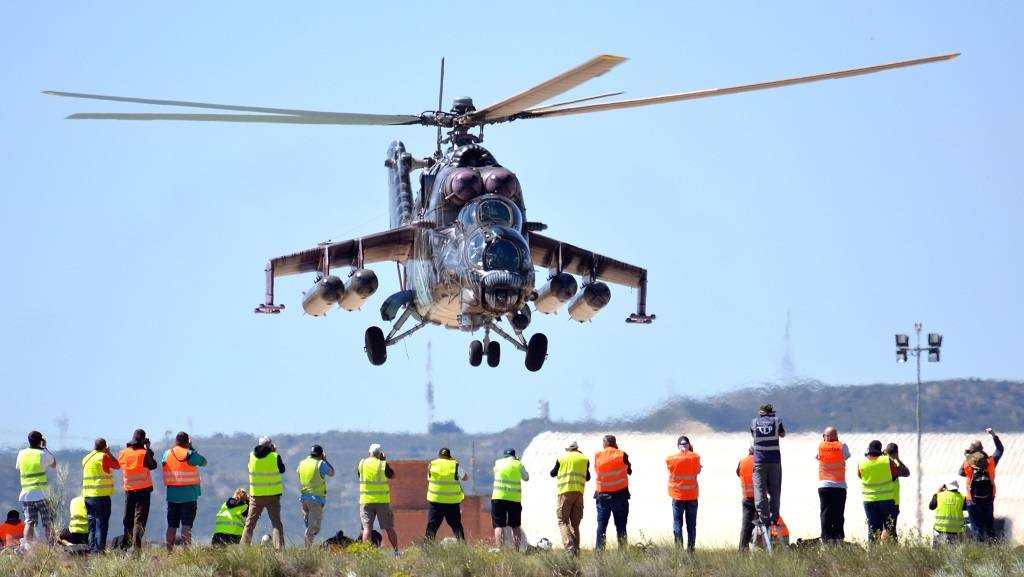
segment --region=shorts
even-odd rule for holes
[[[43,527],[49,529],[51,525],[52,516],[48,500],[42,500],[27,502],[21,502],[23,510],[24,521],[31,522],[41,523]]]
[[[301,501],[302,508],[303,520],[307,530],[316,535],[320,532],[322,520],[324,505],[313,501]]]
[[[518,502],[498,499],[493,499],[491,503],[491,510],[492,524],[494,528],[503,528],[508,527],[515,528],[519,528],[521,524],[522,510],[522,504]]]
[[[182,503],[167,503],[167,522],[168,528],[176,529],[180,527],[192,528],[197,512],[197,501],[193,501]]]
[[[394,529],[394,517],[390,505],[386,503],[366,503],[360,505],[359,511],[362,528],[367,529],[372,529],[375,518],[381,530]]]

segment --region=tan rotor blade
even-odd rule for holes
[[[474,113],[472,117],[482,120],[491,120],[509,117],[548,100],[606,72],[627,59],[623,57],[610,55],[600,55],[573,69],[561,74],[526,91],[483,109]]]
[[[517,118],[534,118],[559,116],[637,107],[687,100],[692,100],[767,89],[831,79],[836,79],[862,75],[893,69],[954,59],[961,53],[948,54],[848,70],[733,87],[710,89],[644,98],[626,100],[575,107],[522,112]]]
[[[624,94],[624,91],[619,91],[617,92],[608,93],[582,98],[560,102],[540,107],[528,109],[524,112],[535,112],[564,107],[585,102],[607,98]]]

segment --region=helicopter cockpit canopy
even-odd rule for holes
[[[484,195],[464,206],[459,213],[459,221],[467,232],[483,226],[494,226],[510,228],[521,232],[523,225],[523,216],[521,211],[511,199],[494,195]]]
[[[479,267],[486,271],[495,270],[521,271],[532,267],[532,263],[525,239],[517,231],[507,228],[493,228],[489,227],[476,230],[470,234],[466,242],[467,260],[471,266]]]

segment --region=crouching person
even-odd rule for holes
[[[211,544],[215,546],[241,543],[240,542],[249,508],[249,494],[242,488],[238,488],[226,502],[222,504],[216,516],[215,526]]]
[[[963,541],[965,529],[964,518],[964,511],[966,499],[959,491],[958,481],[954,479],[939,488],[932,498],[929,504],[929,510],[935,510],[935,517],[933,539],[933,546],[937,547],[947,543],[957,543]]]

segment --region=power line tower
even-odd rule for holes
[[[431,349],[432,345],[429,340],[427,345],[428,351],[426,366],[426,377],[427,375],[426,388],[427,418],[427,432],[430,433],[434,420],[435,403],[434,400],[434,390],[432,382],[432,372]]]
[[[790,332],[791,326],[791,311],[787,308],[785,331],[783,340],[784,350],[781,366],[782,377],[784,384],[790,384],[794,382],[796,378],[795,364],[793,360]]]

